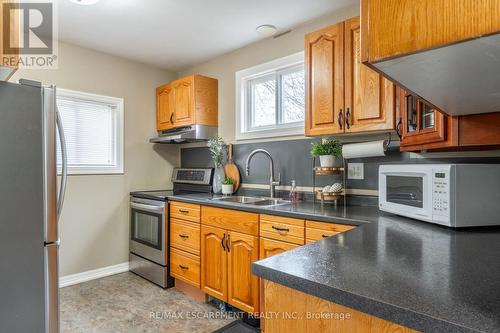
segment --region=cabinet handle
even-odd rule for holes
[[[224,232],[224,234],[221,241],[221,245],[224,251],[226,251],[225,242],[226,235]]]
[[[341,108],[338,116],[338,124],[340,129],[344,128],[343,127],[343,111]]]
[[[171,113],[170,118],[169,120],[171,124],[174,124],[173,117],[174,117],[174,113]]]
[[[347,108],[345,120],[347,130],[348,129],[350,129],[350,122],[349,124],[350,118],[350,108]]]
[[[274,226],[272,226],[273,229],[278,231],[281,232],[288,232],[291,231],[287,228],[281,228]]]
[[[399,120],[396,126],[396,132],[400,140],[402,139],[402,135],[400,130],[401,128],[402,123],[402,119],[400,117]]]
[[[326,235],[324,235],[323,233],[322,238],[328,238],[330,236]]]
[[[186,266],[179,264],[179,267],[183,270],[188,270],[189,268],[190,267]]]
[[[190,212],[187,210],[179,209],[178,211],[183,214],[187,214]]]
[[[189,236],[184,234],[179,234],[179,237],[184,238],[182,239],[186,239],[190,237]]]
[[[229,254],[230,250],[230,234],[228,234],[226,240],[226,245],[227,251]]]

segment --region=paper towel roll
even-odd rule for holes
[[[350,144],[343,145],[342,150],[343,158],[346,159],[361,158],[370,157],[385,156],[386,144],[386,140],[381,140],[379,141],[375,141],[362,143]]]

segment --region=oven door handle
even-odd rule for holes
[[[132,202],[131,204],[130,202],[131,208],[134,208],[147,211],[150,212],[159,213],[163,214],[164,212],[164,207],[137,203]]]

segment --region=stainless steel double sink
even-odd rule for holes
[[[290,201],[285,200],[277,198],[258,197],[244,196],[230,196],[226,197],[217,197],[210,200],[236,204],[251,205],[255,206],[266,207],[285,205],[290,203]]]

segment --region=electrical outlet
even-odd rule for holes
[[[364,180],[364,164],[362,163],[348,163],[348,179]]]

